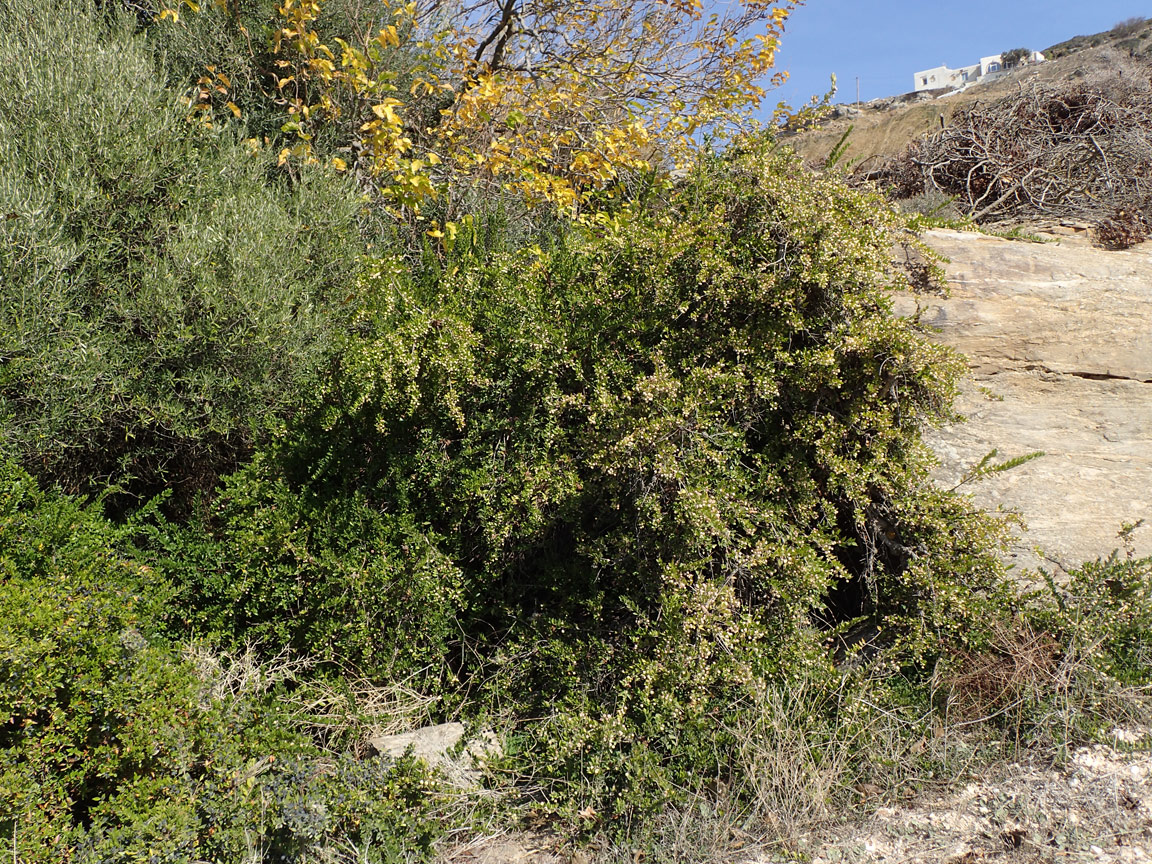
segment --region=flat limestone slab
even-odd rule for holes
[[[1068,569],[1121,547],[1117,533],[1124,523],[1148,520],[1130,535],[1138,555],[1152,555],[1152,244],[1121,252],[1102,251],[1077,241],[1038,244],[953,231],[929,231],[924,238],[929,246],[951,259],[945,267],[951,296],[907,295],[896,298],[897,314],[915,315],[938,328],[940,340],[968,355],[970,366],[957,407],[968,421],[929,433],[928,439],[941,461],[935,477],[946,488],[955,485],[967,470],[995,447],[1000,460],[1040,450],[1047,454],[1016,469],[963,486],[986,509],[1009,508],[1019,512],[1028,527],[1014,542],[1008,559],[1019,568]]]

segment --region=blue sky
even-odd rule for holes
[[[860,79],[860,97],[865,100],[911,91],[914,72],[944,64],[953,68],[978,62],[979,58],[1018,47],[1040,50],[1071,37],[1099,32],[1135,15],[1152,17],[1151,0],[915,0],[809,0],[790,17],[777,57],[777,67],[790,71],[790,80],[783,88],[769,93],[764,105],[770,108],[783,98],[796,104],[827,90],[830,73],[838,76],[837,102],[855,101],[857,75]]]

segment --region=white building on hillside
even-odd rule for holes
[[[957,69],[952,69],[944,65],[915,73],[914,80],[914,91],[932,90],[941,88],[962,89],[981,80],[992,80],[1004,72],[1002,54],[981,58],[979,63]],[[1023,64],[1033,64],[1043,62],[1045,58],[1041,52],[1032,52],[1030,56],[1024,59]]]

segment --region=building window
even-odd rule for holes
[[[989,72],[996,72],[1000,70],[1000,64],[996,62],[989,63]]]
[[[928,78],[925,76],[926,77],[922,77],[922,85],[926,86],[928,83]]]

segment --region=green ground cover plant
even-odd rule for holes
[[[231,686],[221,687],[228,666],[204,664],[204,653],[185,650],[165,637],[161,616],[172,595],[162,576],[114,553],[122,529],[72,499],[39,491],[34,479],[8,462],[0,466],[0,770],[0,827],[17,861],[233,862],[243,860],[420,860],[431,855],[431,841],[445,826],[436,819],[437,783],[419,764],[324,751],[308,733],[309,723],[282,698],[291,676],[266,670],[233,668]]]

